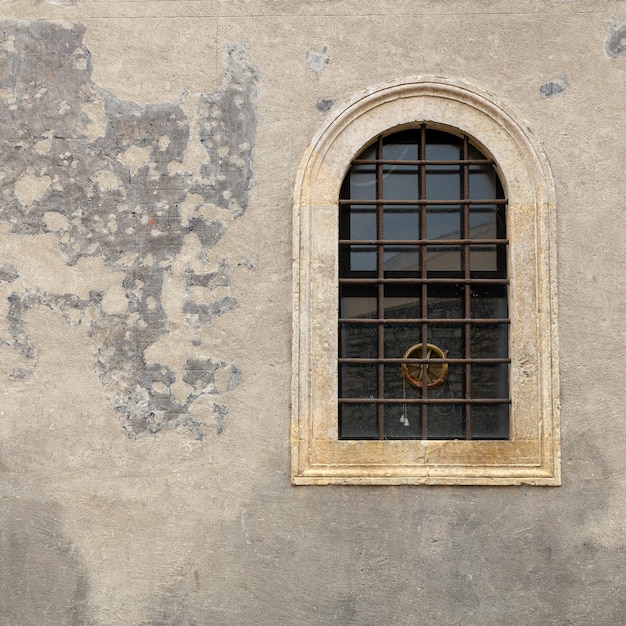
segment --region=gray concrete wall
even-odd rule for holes
[[[626,79],[626,3],[619,0],[365,1],[341,0],[183,0],[177,1],[3,0],[0,4],[0,623],[13,626],[78,624],[123,626],[327,624],[616,625],[626,623],[624,577],[625,461],[623,358],[626,273],[622,261],[626,214],[624,87]],[[460,79],[491,92],[518,112],[544,149],[556,181],[559,258],[563,460],[563,487],[291,487],[289,477],[292,193],[298,162],[326,114],[355,94],[385,81],[419,74]]]

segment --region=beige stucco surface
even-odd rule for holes
[[[623,360],[626,275],[621,258],[626,227],[626,134],[624,119],[626,4],[620,0],[381,1],[315,0],[190,0],[186,1],[0,0],[0,192],[0,602],[0,623],[15,625],[369,624],[614,625],[626,622],[624,521],[626,510]],[[292,201],[298,164],[324,119],[354,95],[381,84],[421,75],[464,81],[494,95],[527,123],[528,132],[543,149],[554,180],[558,253],[562,460],[562,487],[291,486],[289,453],[292,309]],[[64,40],[76,45],[75,61],[58,69]],[[28,68],[13,61],[25,43],[36,48]],[[39,76],[48,92],[37,95]]]

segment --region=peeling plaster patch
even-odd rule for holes
[[[83,124],[83,131],[86,137],[90,142],[106,136],[107,120],[103,101],[94,96],[92,101],[83,102],[83,114],[82,118]]]
[[[194,286],[204,287],[211,291],[216,287],[229,286],[232,274],[232,270],[226,259],[220,259],[217,271],[201,274],[197,273],[192,269],[188,267],[185,271],[185,281],[187,289]]]
[[[217,427],[217,434],[222,434],[224,426],[224,422],[228,414],[228,408],[224,405],[218,404],[214,404],[213,411],[216,417]]]
[[[320,54],[312,50],[307,51],[306,58],[307,64],[311,70],[317,75],[320,71],[324,69],[331,59],[327,53],[328,46],[325,46]]]
[[[319,99],[316,104],[316,108],[321,112],[327,112],[331,110],[335,103],[335,101],[331,99]]]
[[[69,222],[66,216],[56,211],[46,211],[42,217],[42,222],[48,232],[65,231],[69,229]]]
[[[151,150],[150,147],[140,147],[136,145],[132,145],[124,152],[118,155],[118,160],[130,170],[131,176],[135,176],[140,168],[144,166],[149,162]]]
[[[125,314],[128,308],[128,303],[125,289],[121,286],[115,286],[107,290],[103,295],[101,302],[103,312],[108,315],[121,315]]]
[[[182,309],[186,315],[187,323],[192,327],[198,328],[210,325],[213,320],[229,311],[233,310],[237,305],[237,301],[231,297],[225,297],[208,305],[204,304],[199,304],[193,301],[186,301]]]
[[[185,367],[185,374],[182,379],[197,392],[202,390],[204,393],[215,394],[223,393],[226,390],[230,391],[235,388],[227,384],[227,389],[220,389],[216,377],[217,370],[222,370],[227,366],[223,361],[213,362],[210,358],[206,359],[198,359],[188,358]],[[238,371],[237,367],[231,366],[229,369],[229,382],[233,372]]]
[[[257,84],[259,75],[258,70],[249,63],[242,47],[231,43],[228,49],[226,63],[226,78],[225,83],[216,94],[201,96],[205,107],[203,116],[206,121],[200,125],[198,136],[206,154],[204,162],[200,167],[200,171],[206,182],[192,189],[203,196],[205,200],[227,210],[235,217],[242,215],[248,203],[248,193],[254,182],[252,167],[252,151],[255,138],[257,121],[256,114],[258,94]]]
[[[11,283],[19,277],[19,274],[17,270],[13,265],[9,264],[0,264],[0,281]]]
[[[4,179],[0,189],[0,222],[7,224],[5,243],[13,243],[12,238],[44,234],[61,252],[63,281],[58,282],[59,268],[42,278],[31,271],[45,254],[39,247],[37,259],[0,267],[0,278],[10,282],[19,276],[26,286],[8,295],[7,330],[0,342],[12,348],[25,372],[36,365],[37,347],[25,331],[24,317],[31,308],[43,307],[61,314],[69,324],[85,326],[96,347],[95,369],[129,437],[173,427],[183,427],[200,440],[204,435],[204,423],[194,415],[193,403],[204,394],[219,395],[233,390],[239,382],[239,369],[203,354],[204,365],[219,364],[220,375],[213,383],[196,378],[190,394],[176,378],[187,354],[196,355],[213,320],[235,309],[238,301],[229,292],[233,268],[227,259],[212,259],[211,249],[226,234],[229,222],[245,212],[253,181],[252,161],[257,121],[257,69],[251,65],[241,45],[228,46],[223,84],[215,93],[176,102],[142,106],[120,99],[91,81],[91,56],[83,44],[84,26],[65,27],[56,23],[3,21],[0,33],[0,66],[8,69],[0,75],[0,119],[6,119],[0,150]],[[87,292],[89,269],[96,271],[101,289]],[[151,350],[166,336],[179,352]],[[220,433],[228,410],[222,403],[215,411]],[[53,65],[42,67],[40,58],[56,59]],[[101,269],[85,265],[86,259],[99,262]],[[149,362],[147,354],[158,355],[160,362]],[[113,272],[108,280],[102,280],[104,272]],[[113,271],[124,277],[117,284]],[[68,292],[53,293],[55,287]],[[184,247],[187,240],[197,243]]]
[[[541,85],[540,90],[541,97],[545,99],[562,93],[569,87],[569,84],[566,76],[564,74],[547,82]]]
[[[120,181],[115,174],[110,171],[104,170],[96,174],[93,180],[97,184],[101,191],[111,191],[116,189],[120,187]]]
[[[31,173],[27,172],[15,181],[15,195],[23,206],[28,206],[34,202],[42,199],[46,195],[51,183],[51,179],[47,176],[43,176],[39,177]]]
[[[51,147],[51,143],[49,139],[45,139],[35,144],[34,149],[34,150],[40,154],[48,154],[50,151]]]
[[[189,225],[185,232],[195,233],[203,246],[213,247],[224,233],[226,229],[225,224],[220,220],[207,220],[202,217],[195,217],[189,220]]]
[[[615,58],[626,50],[626,24],[616,24],[613,20],[607,24],[607,33],[605,41],[605,52],[609,58]]]

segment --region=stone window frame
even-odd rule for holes
[[[356,96],[330,116],[314,136],[299,165],[294,195],[294,234],[291,457],[291,477],[293,485],[322,484],[439,484],[498,485],[525,484],[553,486],[561,484],[558,358],[555,190],[545,155],[523,121],[494,96],[460,81],[435,78],[391,82]],[[511,424],[509,440],[338,440],[337,398],[338,226],[338,202],[340,187],[353,160],[372,139],[385,132],[394,132],[423,123],[455,129],[470,136],[484,153],[494,159],[508,202],[510,345]]]

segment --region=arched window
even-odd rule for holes
[[[506,199],[492,159],[482,153],[465,134],[422,124],[416,128],[380,135],[355,158],[342,186],[339,202],[339,439],[508,439],[509,430],[508,285],[507,266]]]
[[[391,83],[359,95],[334,113],[314,137],[300,164],[294,198],[294,305],[292,413],[292,482],[296,484],[560,484],[559,394],[556,307],[555,201],[552,179],[544,155],[524,123],[491,95],[453,80],[423,79]]]

